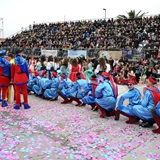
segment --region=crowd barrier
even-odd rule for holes
[[[92,48],[90,49],[74,50],[72,50],[72,54],[73,53],[77,54],[77,51],[79,51],[79,56],[84,55],[85,57],[90,57],[91,58],[95,56],[98,57],[106,56],[104,57],[109,58],[111,57],[115,59],[115,58],[120,59],[124,50],[125,49],[108,49],[96,48]],[[71,51],[70,49],[48,48],[42,49],[38,47],[33,47],[35,48],[23,48],[23,53],[23,55],[27,57],[31,57],[33,54],[35,57],[39,57],[44,54],[45,55],[51,55],[56,56],[60,58],[62,58],[66,56],[68,56],[69,51]],[[6,49],[9,53],[11,53],[15,54],[17,50],[22,49],[22,48],[9,48],[5,47],[0,49]],[[84,52],[81,51],[86,51],[86,56],[85,55]]]

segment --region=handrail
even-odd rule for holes
[[[6,38],[10,38],[17,34],[22,32],[22,30],[20,30],[11,35]],[[29,29],[29,26],[26,27],[22,29],[25,30]]]

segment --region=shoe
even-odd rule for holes
[[[151,131],[153,132],[154,133],[160,134],[160,128],[156,129]]]
[[[15,104],[14,109],[19,110],[20,108],[21,107],[16,105]]]
[[[138,117],[136,117],[136,122],[139,122],[140,118]]]
[[[153,134],[154,133],[160,134],[160,117],[154,117],[154,119],[158,126],[158,129],[152,130]]]
[[[121,111],[118,112],[124,116],[128,117],[130,119],[126,121],[127,124],[131,124],[135,122],[136,122],[136,117],[135,116],[131,116]]]
[[[8,106],[7,102],[5,101],[7,100],[2,100],[2,107],[4,107]]]
[[[61,104],[65,104],[69,103],[69,100],[67,99],[63,101],[62,100]]]
[[[59,96],[63,98],[64,101],[61,102],[61,104],[66,104],[70,102],[71,101],[66,98],[66,97],[59,93]]]
[[[119,120],[120,116],[120,114],[118,110],[117,109],[115,116],[115,120]]]
[[[80,106],[78,107],[82,106],[83,103],[77,98],[73,97],[70,97],[71,100],[76,102],[78,103],[74,106]]]
[[[140,125],[140,126],[145,128],[150,127],[152,127],[154,123],[152,122],[142,122]]]
[[[116,110],[112,110],[111,112],[110,110],[110,115],[113,116],[115,116],[117,112]]]
[[[25,104],[24,107],[24,109],[27,109],[32,108],[27,104]]]
[[[106,110],[101,107],[101,106],[97,104],[98,109],[102,112],[101,113],[100,117],[103,118],[106,116]]]
[[[111,117],[110,112],[110,111],[105,110],[106,114],[107,117]]]
[[[132,118],[128,118],[130,119],[126,121],[127,124],[131,124],[135,122],[136,122],[136,117],[130,117]]]

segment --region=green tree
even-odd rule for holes
[[[140,13],[143,12],[141,10],[137,13],[136,14],[135,10],[131,10],[130,12],[126,12],[127,14],[127,16],[123,15],[118,15],[117,18],[120,19],[130,19],[137,18],[141,18],[149,12]]]

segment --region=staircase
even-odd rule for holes
[[[132,59],[129,59],[129,61],[133,61],[133,62],[137,60],[135,59],[140,59],[144,57],[144,48],[146,44],[146,43],[147,42],[143,41],[138,45],[140,46],[136,49],[133,49],[133,50],[132,54],[133,52]]]

